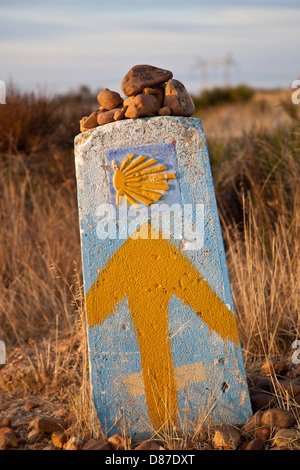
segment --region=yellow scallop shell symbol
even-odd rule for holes
[[[129,154],[125,159],[119,168],[116,162],[113,160],[114,176],[113,183],[117,192],[116,199],[118,205],[121,196],[126,197],[129,204],[136,205],[142,203],[148,206],[154,202],[159,200],[169,188],[168,180],[176,178],[176,174],[168,171],[166,165],[160,163],[154,158],[150,158],[142,155],[137,157],[133,154]]]

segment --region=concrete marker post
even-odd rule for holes
[[[84,281],[92,395],[101,425],[108,435],[123,431],[135,440],[150,438],[154,433],[166,429],[181,432],[191,431],[200,422],[243,424],[251,417],[252,413],[236,321],[205,136],[199,119],[169,116],[117,121],[80,134],[75,138],[75,155]],[[136,209],[134,202],[140,203]]]

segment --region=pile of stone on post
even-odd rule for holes
[[[145,117],[162,116],[183,116],[187,117],[192,116],[195,111],[195,107],[192,99],[184,86],[179,80],[173,79],[173,72],[150,65],[136,65],[130,69],[121,82],[121,90],[127,98],[123,100],[120,94],[107,88],[102,89],[97,96],[97,100],[100,105],[99,109],[84,117],[80,121],[80,131],[83,132],[89,129],[112,122],[124,119],[133,119]]]

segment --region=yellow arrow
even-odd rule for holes
[[[235,317],[211,288],[206,280],[176,246],[160,236],[156,239],[150,239],[151,227],[147,224],[135,232],[135,237],[129,238],[111,258],[87,293],[86,302],[87,320],[90,327],[102,323],[105,318],[116,311],[121,300],[127,295],[128,303],[140,350],[142,370],[149,416],[154,427],[159,428],[168,424],[176,425],[178,405],[169,337],[167,312],[170,298],[175,295],[194,310],[211,330],[219,334],[224,341],[229,340],[238,346],[238,335]],[[140,232],[146,228],[149,238],[138,238]]]

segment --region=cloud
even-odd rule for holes
[[[0,7],[2,22],[0,34],[0,61],[4,75],[0,79],[12,78],[32,86],[37,82],[51,82],[57,86],[96,82],[109,87],[111,83],[117,83],[133,64],[140,63],[149,63],[171,69],[176,75],[199,81],[199,74],[193,67],[197,58],[216,59],[232,54],[238,65],[234,69],[234,79],[256,80],[260,73],[263,81],[268,75],[270,83],[276,81],[275,73],[282,82],[294,73],[299,35],[300,9],[296,1],[286,1],[283,7],[279,0],[254,1],[242,3],[234,0],[206,2],[193,0],[165,2],[152,0],[150,4],[134,0],[107,2],[88,0],[84,2],[76,0],[53,0],[45,5],[32,0],[27,0],[25,9],[23,0],[12,0],[8,7]],[[284,63],[284,71],[280,65]]]

